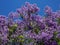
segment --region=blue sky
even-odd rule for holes
[[[6,15],[7,16],[9,12],[14,11],[16,11],[16,9],[22,6],[22,4],[23,6],[26,1],[32,3],[36,3],[40,9],[40,13],[39,11],[40,15],[43,15],[44,14],[44,10],[43,12],[45,6],[47,5],[51,7],[53,10],[54,11],[59,10],[60,8],[60,0],[0,0],[0,15]]]

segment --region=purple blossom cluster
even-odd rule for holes
[[[47,6],[45,7],[44,11],[45,13],[43,17],[40,15],[38,13],[40,9],[38,8],[36,4],[31,4],[28,2],[26,2],[25,5],[20,8],[17,9],[16,12],[10,12],[8,16],[9,17],[7,17],[0,15],[0,45],[60,45],[60,10],[59,10],[55,12],[52,11],[51,7]]]

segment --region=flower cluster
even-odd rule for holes
[[[59,10],[55,12],[52,11],[51,7],[47,6],[45,7],[44,11],[45,13],[43,17],[40,15],[38,13],[40,9],[38,8],[36,4],[31,4],[28,2],[26,2],[25,5],[20,8],[15,11],[17,12],[10,12],[8,16],[9,17],[7,17],[0,15],[0,45],[60,45],[60,10]]]

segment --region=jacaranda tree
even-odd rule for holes
[[[0,16],[0,45],[60,45],[60,10],[59,10],[55,12],[52,11],[51,7],[47,6],[45,7],[44,11],[44,13],[45,11],[44,16],[39,15],[38,13],[40,9],[38,8],[36,4],[31,4],[28,2],[26,2],[25,5],[20,8],[17,9],[16,12],[10,12],[8,15],[8,17],[1,15]]]

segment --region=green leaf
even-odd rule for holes
[[[13,26],[9,28],[9,32],[14,32],[16,30],[17,24],[14,24]]]
[[[26,25],[24,29],[25,31],[29,30],[29,29]]]
[[[19,39],[18,41],[22,43],[23,41],[24,43],[25,39]]]
[[[57,35],[59,33],[56,31],[55,30],[54,35]]]
[[[57,19],[58,24],[60,24],[60,18]]]
[[[22,35],[18,36],[18,38],[25,38],[23,37],[25,36]]]
[[[59,38],[55,38],[55,39],[58,43],[60,40]]]
[[[60,45],[60,41],[59,40],[58,45]]]
[[[37,35],[39,31],[39,29],[37,28],[35,28],[34,31]]]
[[[29,43],[33,41],[31,40],[30,38],[28,41]]]

